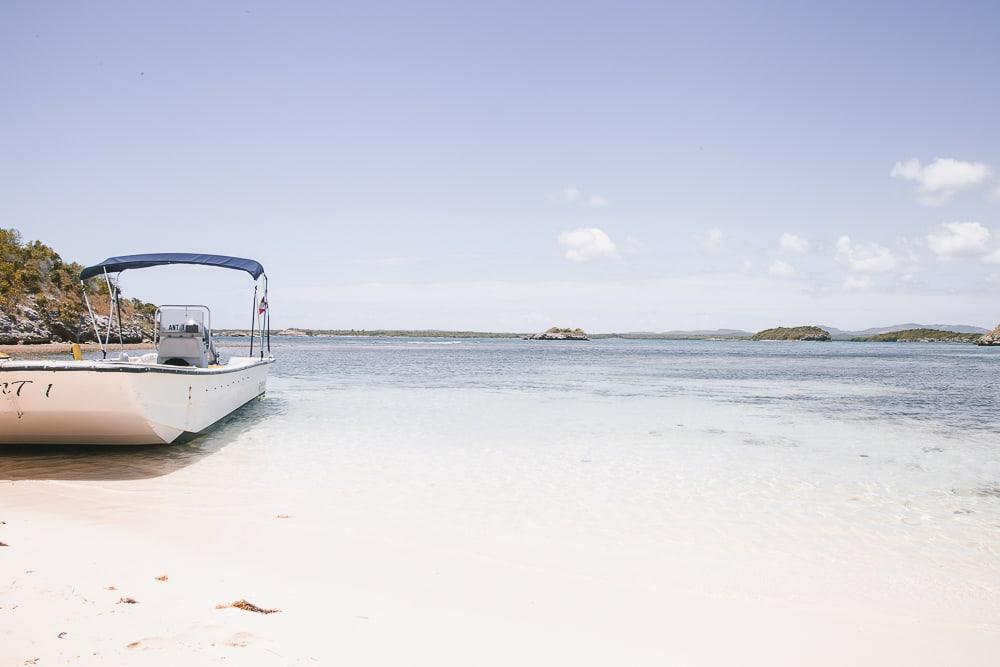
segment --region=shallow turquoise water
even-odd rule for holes
[[[581,343],[483,339],[476,340],[321,338],[274,340],[274,352],[281,360],[273,375],[290,378],[327,378],[338,386],[480,389],[502,392],[578,392],[596,396],[647,396],[687,395],[853,419],[892,420],[911,419],[953,429],[998,431],[1000,420],[1000,348],[944,344],[828,343],[824,344],[697,341],[645,341],[605,339]]]

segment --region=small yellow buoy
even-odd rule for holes
[[[80,345],[77,343],[72,343],[71,348],[72,355],[74,360],[78,361],[82,360],[82,353]]]

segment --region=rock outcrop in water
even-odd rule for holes
[[[31,344],[57,342],[84,342],[97,340],[82,294],[79,278],[83,265],[64,261],[53,249],[37,241],[23,243],[17,230],[0,228],[0,344]],[[126,343],[138,343],[151,338],[155,306],[133,299],[122,299],[122,319],[123,337]],[[103,279],[92,279],[88,284],[90,298],[102,328],[102,336],[106,331],[108,315],[108,288]],[[117,316],[113,325],[112,339],[117,342]]]
[[[307,331],[302,329],[296,328],[287,328],[279,331],[273,334],[277,336],[298,337],[305,337],[310,335]]]
[[[987,346],[993,346],[1000,345],[1000,325],[999,325],[991,331],[981,337],[977,342],[978,345]]]
[[[777,327],[761,331],[753,335],[751,339],[757,341],[831,341],[830,333],[825,330],[815,326],[800,326],[798,327]]]
[[[544,332],[523,337],[526,340],[569,340],[586,341],[590,339],[584,331],[579,328],[573,329],[552,327]]]

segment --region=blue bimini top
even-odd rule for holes
[[[211,266],[245,271],[251,275],[255,280],[265,273],[263,266],[255,260],[236,257],[208,254],[184,253],[154,253],[134,255],[111,257],[98,264],[85,268],[80,275],[81,281],[100,275],[105,272],[116,273],[129,269],[134,269],[173,264],[189,264]]]

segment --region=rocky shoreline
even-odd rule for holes
[[[0,306],[0,345],[34,345],[51,343],[96,342],[98,338],[88,313],[66,312],[66,308],[42,306],[37,297],[29,296],[8,311]],[[151,316],[123,306],[122,323],[122,337],[125,343],[142,343],[152,341],[153,323]],[[108,315],[97,315],[96,319],[102,336],[107,333]],[[112,324],[112,340],[118,343],[118,323],[116,317]]]
[[[1000,324],[998,326],[980,338],[976,344],[982,346],[996,346],[1000,345]]]

